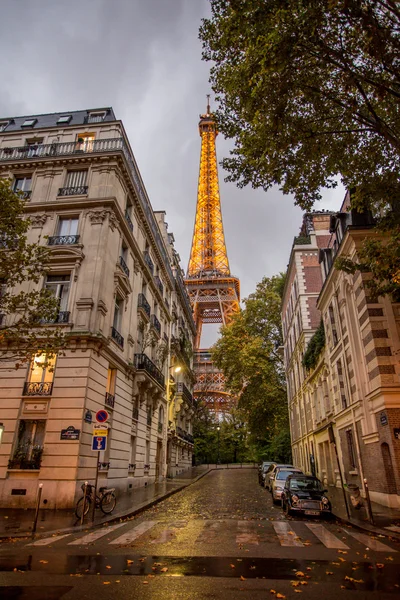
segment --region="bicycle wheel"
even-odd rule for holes
[[[82,518],[83,507],[84,505],[84,497],[81,497],[78,501],[76,505],[75,512],[75,514],[79,520],[80,519]],[[86,499],[84,516],[88,514],[90,508],[91,502],[90,496],[86,498]]]
[[[101,498],[100,505],[101,510],[106,514],[110,514],[114,509],[116,505],[116,497],[113,491],[109,493],[107,493]]]

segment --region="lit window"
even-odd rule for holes
[[[8,126],[10,122],[8,121],[3,121],[1,122],[0,123],[0,132],[6,131],[5,130]]]
[[[35,356],[31,364],[29,376],[29,383],[41,383],[43,382],[48,383],[53,381],[54,371],[56,359],[56,356],[49,357],[44,353]]]
[[[82,133],[77,135],[77,150],[85,152],[88,152],[93,151],[94,144],[95,138],[95,134],[93,133]]]
[[[70,115],[60,116],[57,122],[57,124],[68,124],[71,120],[72,116]]]
[[[37,123],[37,119],[26,119],[22,125],[22,127],[32,127]]]

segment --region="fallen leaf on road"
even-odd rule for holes
[[[128,561],[126,561],[128,565],[130,565],[134,563],[134,561],[129,559],[126,560]]]
[[[242,576],[240,576],[240,580],[242,581],[246,581],[246,578]]]
[[[148,581],[144,581],[141,583],[147,585],[149,582]]]
[[[276,594],[276,591],[272,589],[270,589],[270,593],[272,594]]]
[[[230,564],[231,569],[232,568],[235,568],[235,565],[234,564]]]
[[[385,558],[385,560],[392,561],[393,561],[393,557],[389,556]]]
[[[39,562],[43,564],[48,564],[48,561],[44,560],[40,560]]]
[[[347,551],[339,550],[338,549],[338,553],[341,554],[347,554]]]
[[[298,587],[300,584],[300,582],[295,580],[296,581],[291,581],[291,585],[294,587]]]
[[[307,571],[311,571],[313,569],[311,567],[307,567],[306,569]]]
[[[363,579],[357,580],[351,577],[347,576],[345,576],[345,580],[347,580],[351,581],[355,583],[364,583]]]
[[[161,572],[167,572],[168,571],[168,567],[163,567],[161,570]]]
[[[108,565],[106,567],[107,569],[111,569],[112,567]]]
[[[108,581],[104,581],[103,584],[106,585],[110,584],[112,582]]]
[[[295,589],[294,592],[297,593],[302,593],[302,591],[298,589]]]
[[[120,580],[116,580],[115,583],[120,583]]]
[[[337,559],[342,562],[345,562],[345,559],[340,557]]]
[[[301,571],[297,571],[296,574],[297,577],[304,577],[304,573]]]
[[[333,572],[327,571],[326,570],[326,574],[329,575],[333,575]]]
[[[332,565],[340,566],[340,563],[336,562],[331,562]]]
[[[376,563],[376,567],[380,569],[383,568],[384,568],[385,565],[381,563]]]
[[[279,593],[277,593],[276,596],[276,598],[280,599],[284,599],[287,597]]]

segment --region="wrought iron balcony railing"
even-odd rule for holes
[[[70,311],[59,311],[55,317],[51,319],[43,319],[42,323],[45,324],[67,323],[69,323],[70,315]]]
[[[23,156],[24,159],[45,158],[51,158],[55,156],[72,156],[76,154],[90,154],[116,152],[117,151],[121,152],[125,158],[128,166],[128,170],[134,184],[135,191],[145,215],[166,269],[167,269],[170,280],[174,278],[165,246],[162,238],[149,200],[136,165],[131,155],[131,151],[125,143],[123,137],[118,138],[98,139],[93,141],[89,144],[84,145],[76,142],[66,142],[46,144],[38,144],[34,154],[27,153],[24,149],[22,156],[19,147],[7,148],[0,149],[0,161],[20,161]]]
[[[59,188],[58,192],[58,196],[65,196],[82,195],[86,195],[88,192],[88,186],[78,186],[74,187],[69,187]]]
[[[145,250],[143,254],[144,258],[144,260],[149,268],[152,274],[153,274],[154,268],[154,264],[150,256],[149,252]]]
[[[139,419],[139,412],[138,408],[133,408],[132,411],[132,419],[136,421]]]
[[[26,200],[30,199],[32,193],[31,190],[27,191],[17,190],[15,190],[21,198]]]
[[[152,313],[151,318],[151,325],[157,332],[160,337],[161,334],[161,324],[156,315]]]
[[[139,354],[134,354],[134,363],[137,370],[143,370],[155,380],[160,386],[165,387],[165,380],[164,376],[160,370],[156,366],[147,356],[146,354],[143,353]]]
[[[194,439],[192,435],[184,430],[180,427],[177,427],[176,430],[177,435],[182,439],[192,444],[194,443]]]
[[[23,392],[23,396],[29,396],[38,395],[40,396],[51,395],[53,386],[53,382],[25,382]]]
[[[122,269],[123,270],[127,277],[129,277],[130,273],[130,271],[124,260],[122,256],[120,256],[119,259],[119,263]]]
[[[154,280],[156,284],[156,285],[161,293],[163,295],[164,287],[159,276],[157,275],[154,276]]]
[[[52,246],[57,245],[69,245],[78,244],[80,236],[78,235],[66,235],[62,236],[50,236],[48,239],[48,245]]]
[[[182,395],[182,396],[191,406],[193,403],[193,397],[189,390],[183,382],[178,382],[177,385],[177,393]]]
[[[158,425],[157,429],[158,433],[162,434],[163,430],[163,423],[159,422]]]
[[[132,221],[128,212],[126,210],[125,214],[125,218],[127,222],[128,226],[132,232],[133,230],[133,225]]]
[[[101,471],[109,470],[110,466],[110,462],[99,462],[98,465],[98,470],[103,470]]]
[[[105,405],[111,408],[114,408],[115,402],[115,396],[108,392],[106,392],[105,395]]]
[[[150,319],[151,310],[151,307],[143,293],[138,294],[138,309],[143,309],[143,310]]]
[[[134,463],[129,463],[128,466],[128,470],[130,471],[134,471],[136,468],[136,464]]]
[[[41,466],[41,456],[36,458],[13,458],[8,461],[8,469],[32,470],[39,470]]]
[[[111,330],[111,336],[121,348],[125,347],[124,346],[124,339],[122,335],[117,331],[115,327],[112,327]]]

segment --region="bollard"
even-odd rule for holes
[[[368,509],[368,513],[369,519],[371,524],[374,525],[374,521],[372,512],[372,508],[370,498],[368,485],[367,480],[368,479],[364,478],[364,483],[366,495],[367,505]]]
[[[38,492],[37,497],[35,514],[32,529],[32,538],[34,537],[36,530],[39,511],[41,498],[42,493],[43,485],[44,484],[40,483],[38,488]]]
[[[86,481],[85,480],[84,493],[84,497],[82,513],[81,518],[81,527],[83,524],[84,518],[86,505],[87,489],[88,482]]]

